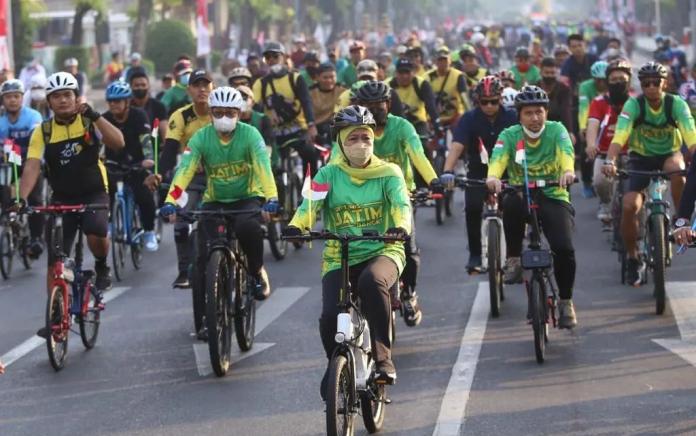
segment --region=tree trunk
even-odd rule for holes
[[[137,16],[133,31],[131,51],[136,52],[143,53],[145,48],[145,41],[147,26],[151,17],[153,9],[153,0],[138,0]]]
[[[82,21],[85,15],[91,8],[90,6],[83,4],[79,4],[76,6],[75,13],[73,23],[71,41],[71,45],[76,46],[81,46],[83,37],[83,26]]]
[[[253,32],[256,15],[252,6],[248,0],[244,0],[240,8],[239,22],[240,26],[239,49],[251,47],[252,46]]]

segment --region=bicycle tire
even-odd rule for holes
[[[13,256],[12,231],[8,228],[4,228],[0,236],[0,272],[2,275],[3,279],[9,279],[11,274],[13,261]]]
[[[81,339],[84,346],[88,350],[93,348],[96,344],[99,331],[101,311],[98,306],[95,294],[95,288],[91,277],[86,277],[83,282],[83,301],[80,313],[78,317],[79,326]]]
[[[354,416],[353,410],[355,394],[354,383],[354,375],[347,359],[344,355],[338,354],[330,361],[326,397],[326,422],[327,436],[352,436],[354,433]]]
[[[443,216],[444,200],[440,198],[435,200],[435,216],[437,225],[442,225],[444,222]]]
[[[124,214],[122,205],[120,201],[116,200],[112,209],[111,243],[112,255],[112,264],[115,278],[120,282],[124,278],[123,271],[125,267],[124,250],[125,249],[123,240],[124,230]]]
[[[144,233],[140,217],[140,213],[138,207],[132,207],[131,210],[132,215],[131,220],[131,228],[130,230],[131,236],[140,234],[140,235],[137,241],[133,241],[130,245],[130,250],[131,258],[134,269],[139,270],[142,265],[144,245]]]
[[[232,272],[226,255],[221,249],[213,250],[209,258],[206,270],[206,321],[208,333],[208,345],[211,363],[216,376],[221,377],[226,374],[230,366],[231,346],[231,328],[232,330],[230,303],[230,286],[229,279]]]
[[[234,325],[236,340],[241,351],[249,351],[253,345],[255,333],[256,309],[256,300],[248,277],[246,271],[243,267],[238,267],[236,273],[234,311]]]
[[[446,217],[451,217],[452,215],[452,205],[454,192],[450,190],[446,190],[444,196],[444,208]]]
[[[544,290],[543,279],[536,272],[529,283],[529,296],[530,310],[532,318],[532,325],[534,336],[534,341],[535,355],[537,363],[542,364],[545,359],[546,327],[546,311],[547,303]]]
[[[444,221],[443,213],[449,216],[447,212],[446,200],[444,196],[443,198],[435,199],[435,209],[436,221],[438,225],[442,225]],[[438,153],[433,160],[433,166],[435,170],[437,175],[440,176],[444,170],[445,157]]]
[[[665,234],[664,219],[661,214],[655,214],[650,216],[649,221],[650,230],[649,231],[650,256],[653,273],[654,291],[656,302],[656,314],[660,316],[664,312],[666,300],[665,285],[665,272],[666,268],[665,247]]]
[[[23,236],[19,245],[20,249],[20,256],[22,260],[23,265],[27,271],[28,270],[31,269],[32,264],[32,260],[28,253],[30,246],[30,240],[29,236]]]
[[[491,220],[488,224],[487,246],[489,286],[491,316],[496,319],[500,314],[500,309],[503,280],[500,253],[500,232],[499,223],[495,220]]]
[[[48,337],[46,343],[48,353],[49,361],[55,371],[59,371],[64,368],[67,356],[68,350],[69,329],[64,329],[62,322],[64,316],[70,316],[63,312],[64,300],[63,289],[59,286],[54,286],[47,301],[45,320],[45,324],[48,332]]]
[[[205,292],[204,272],[200,270],[198,262],[194,260],[191,267],[191,277],[190,277],[192,297],[192,303],[195,333],[200,332],[204,325],[204,320],[206,309],[205,301],[206,291]],[[193,259],[198,259],[199,254],[197,253],[198,247],[197,239],[198,237],[198,231],[195,227],[191,232],[189,238],[189,243],[193,247],[192,251],[194,254]]]
[[[287,221],[284,216],[280,219],[272,219],[267,226],[267,237],[272,255],[275,259],[279,261],[284,259],[287,253],[288,242],[280,238],[283,230],[287,225]]]
[[[367,391],[363,391],[359,393],[363,421],[368,433],[373,434],[378,432],[382,429],[385,417],[386,386],[382,385],[371,383]]]

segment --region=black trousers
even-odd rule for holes
[[[406,264],[401,276],[407,291],[410,295],[414,292],[417,284],[417,278],[420,266],[420,252],[416,240],[416,231],[415,208],[412,214],[411,232],[409,240],[405,242],[404,246],[405,250]]]
[[[482,252],[481,237],[481,232],[482,216],[484,208],[484,204],[487,197],[488,191],[486,186],[471,186],[465,188],[465,213],[469,250],[470,256],[481,256]],[[467,174],[467,177],[471,179],[485,179],[487,174],[487,165],[470,162]]]
[[[176,220],[174,227],[174,234],[179,274],[187,272],[193,258],[193,247],[189,242],[190,224],[182,220]],[[198,190],[187,189],[188,201],[184,209],[187,210],[194,210],[198,208],[203,193]],[[190,185],[197,185],[201,187],[206,185],[206,178],[204,174],[197,174]]]
[[[289,146],[297,151],[303,162],[303,175],[306,174],[307,168],[309,166],[313,178],[318,170],[318,155],[313,144],[308,142],[306,138],[307,134],[307,130],[302,130],[288,135],[276,136],[276,143],[282,156],[286,156],[287,148],[285,147],[279,148],[284,144],[289,143],[287,142],[296,139],[288,144]]]
[[[353,291],[358,293],[360,300],[362,313],[367,320],[370,327],[371,339],[375,360],[378,362],[391,359],[391,314],[390,291],[398,279],[398,270],[396,264],[389,258],[385,256],[378,256],[363,263],[350,267],[349,278]],[[341,269],[328,272],[322,279],[322,312],[319,322],[320,335],[327,358],[330,358],[336,345],[334,337],[337,329],[337,318],[339,311],[339,292],[341,288]]]
[[[32,214],[28,216],[28,224],[31,238],[40,240],[43,236],[43,232],[45,220],[45,216],[41,214]],[[45,182],[43,175],[39,175],[37,179],[36,184],[27,199],[28,206],[39,206],[43,204],[43,190]],[[14,188],[9,186],[2,186],[0,189],[0,201],[2,205],[3,211],[5,211],[12,205],[15,192],[13,192]],[[21,177],[21,170],[19,174]]]
[[[541,194],[537,198],[539,207],[537,212],[541,222],[542,231],[548,242],[553,254],[554,266],[554,272],[559,291],[560,298],[565,299],[572,298],[576,267],[575,253],[572,238],[574,227],[574,210],[571,204],[558,200],[550,199]],[[521,255],[524,236],[525,226],[529,219],[526,208],[526,202],[521,194],[507,195],[503,201],[504,226],[508,244],[508,256],[517,258]]]

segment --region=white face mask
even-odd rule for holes
[[[221,133],[225,134],[229,134],[235,130],[238,119],[237,117],[231,118],[225,116],[221,118],[213,118],[213,124],[216,130]]]
[[[30,96],[32,100],[37,101],[42,101],[46,99],[46,91],[43,89],[32,89],[30,92]]]
[[[344,144],[343,150],[351,166],[358,167],[364,167],[369,161],[373,154],[373,144],[366,142],[361,143],[357,143],[347,148]]]
[[[284,66],[280,63],[269,66],[270,72],[274,74],[278,74],[283,71]]]
[[[245,101],[247,100],[243,101],[241,106],[240,111],[244,113],[247,113],[251,111],[251,108],[247,101]]]
[[[538,132],[533,132],[526,128],[527,127],[522,126],[524,131],[525,135],[531,139],[537,139],[541,136],[545,129],[545,123]]]

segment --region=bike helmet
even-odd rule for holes
[[[618,59],[609,63],[606,70],[606,78],[614,71],[622,71],[626,73],[630,76],[632,75],[632,71],[631,64],[626,60],[622,59]]]
[[[506,108],[511,109],[515,107],[515,99],[518,93],[516,89],[509,87],[503,89],[501,96],[501,101],[502,105]]]
[[[592,78],[597,79],[606,79],[606,71],[608,64],[606,61],[598,61],[593,63],[590,70]]]
[[[251,73],[247,68],[243,67],[238,67],[233,69],[232,69],[230,73],[229,80],[233,80],[239,78],[244,78],[250,80],[252,79],[252,75]]]
[[[548,108],[549,100],[548,96],[544,90],[537,86],[523,86],[515,98],[515,106],[518,111],[522,108],[526,106],[540,105]]]
[[[657,78],[664,79],[668,77],[668,72],[665,66],[656,62],[650,61],[652,62],[648,62],[641,67],[638,72],[638,76],[639,80],[646,78]]]
[[[509,70],[501,70],[495,75],[502,81],[510,81],[514,82],[515,80],[514,74]]]
[[[515,58],[519,58],[528,59],[530,56],[529,50],[527,48],[523,47],[518,47],[515,52],[514,56]]]
[[[570,55],[571,53],[567,45],[563,44],[559,44],[554,47],[554,48],[553,52],[554,56],[561,54],[566,54]]]
[[[347,127],[368,126],[374,129],[376,126],[376,122],[371,112],[365,107],[357,105],[351,105],[341,110],[335,114],[331,126],[332,135],[334,139],[338,138],[338,135],[341,130]]]
[[[391,88],[383,82],[379,81],[367,81],[354,92],[353,99],[358,103],[364,104],[375,103],[386,101],[389,101],[391,97]]]
[[[496,76],[489,75],[481,79],[477,84],[475,90],[475,94],[478,99],[487,98],[500,97],[503,89],[502,83],[500,81]]]
[[[276,54],[285,55],[286,53],[285,47],[280,43],[272,41],[267,43],[264,47],[263,54],[264,56],[271,53]]]
[[[0,95],[4,95],[10,93],[19,93],[24,94],[25,93],[23,82],[17,79],[11,79],[4,82],[0,88]]]
[[[125,82],[120,81],[116,81],[107,86],[106,93],[106,101],[115,101],[129,99],[132,97],[132,92],[130,86]]]
[[[485,42],[486,38],[484,34],[480,32],[476,32],[474,33],[473,33],[470,39],[470,43],[476,45],[477,45],[481,44]]]
[[[241,110],[244,106],[244,99],[241,94],[237,89],[227,86],[223,86],[215,89],[210,93],[209,100],[209,107],[233,108]]]
[[[65,72],[58,72],[49,76],[47,81],[46,94],[48,96],[54,92],[62,90],[72,90],[76,93],[78,89],[78,85],[77,81],[73,75],[69,73]]]
[[[466,57],[476,57],[476,53],[475,48],[468,44],[464,44],[461,48],[459,52],[460,59],[462,59]]]

